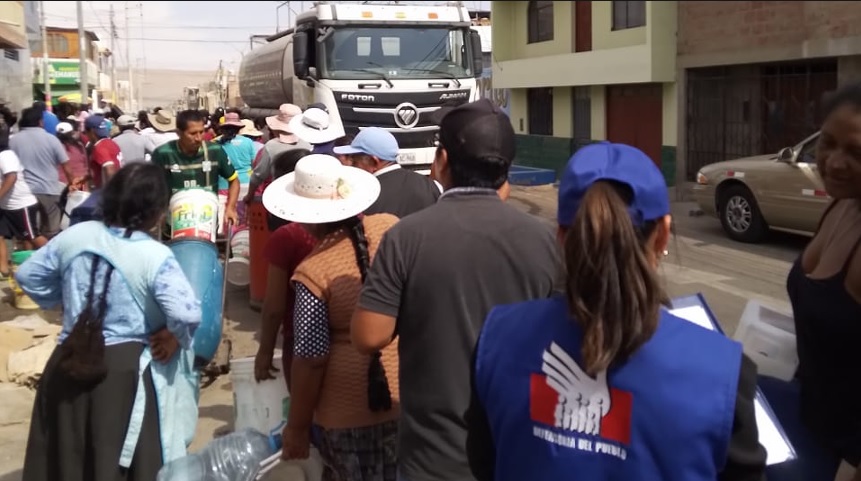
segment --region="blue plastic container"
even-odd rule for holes
[[[202,305],[202,311],[203,315],[201,323],[195,334],[192,347],[195,353],[195,367],[200,368],[205,367],[214,358],[220,343],[222,334],[223,304],[223,268],[218,258],[218,252],[215,244],[207,241],[195,239],[178,239],[170,242],[169,246],[189,281]]]

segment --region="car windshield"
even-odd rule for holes
[[[322,77],[334,79],[392,79],[463,78],[472,77],[466,44],[467,30],[441,27],[421,27],[403,28],[381,27],[338,27],[324,36],[325,40],[320,46],[319,57]]]

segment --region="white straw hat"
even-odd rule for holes
[[[289,131],[301,139],[313,145],[319,145],[331,142],[345,135],[343,128],[339,127],[334,127],[330,125],[330,115],[324,110],[319,108],[311,107],[306,110],[301,114],[293,117],[289,123]]]
[[[299,160],[293,172],[280,177],[272,182],[263,193],[262,201],[267,211],[280,218],[293,222],[308,224],[323,224],[344,220],[362,213],[376,201],[380,193],[380,184],[375,176],[361,169],[342,165],[339,160],[331,156],[319,154],[312,154]]]

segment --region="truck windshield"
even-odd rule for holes
[[[325,39],[319,50],[319,62],[323,78],[340,79],[382,79],[468,78],[472,76],[469,57],[467,53],[466,30],[441,27],[418,27],[402,28],[380,27],[336,27]]]

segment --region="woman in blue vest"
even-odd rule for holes
[[[62,308],[62,328],[56,347],[44,369],[36,395],[22,478],[31,481],[154,481],[162,463],[184,455],[197,421],[197,378],[190,370],[193,357],[189,348],[201,317],[201,307],[171,250],[145,233],[163,219],[170,195],[162,167],[148,163],[134,163],[120,169],[103,190],[103,221],[86,221],[70,227],[33,254],[19,269],[16,279],[21,288],[44,309]]]
[[[657,270],[671,236],[669,196],[662,174],[646,154],[630,146],[603,142],[583,147],[572,157],[563,173],[559,189],[558,222],[567,271],[564,296],[496,307],[485,322],[476,350],[474,369],[474,403],[469,416],[468,452],[475,477],[483,480],[694,481],[762,480],[765,467],[765,451],[759,444],[754,409],[757,370],[736,342],[667,313],[668,301]]]

